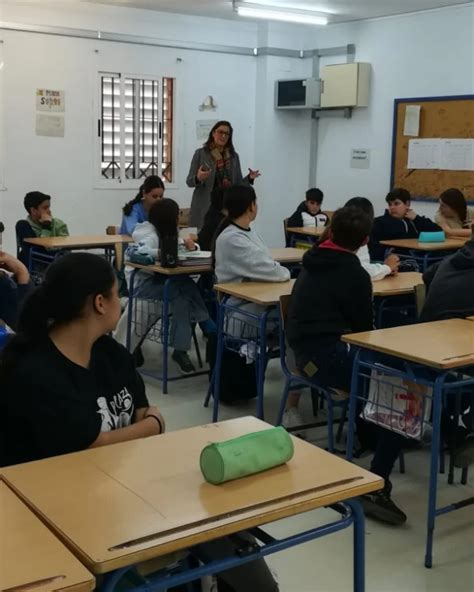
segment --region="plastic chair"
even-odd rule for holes
[[[334,408],[339,407],[342,411],[335,442],[339,443],[342,437],[342,432],[348,409],[349,401],[349,395],[343,391],[336,389],[326,387],[314,381],[307,378],[298,371],[288,359],[286,338],[284,329],[285,327],[290,296],[282,296],[280,299],[280,360],[282,369],[286,379],[278,416],[276,424],[281,425],[285,408],[290,390],[299,387],[316,389],[327,403],[328,449],[330,452],[334,452],[334,433],[333,429],[334,415]]]

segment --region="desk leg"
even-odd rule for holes
[[[162,386],[163,394],[168,394],[168,354],[169,332],[169,290],[171,279],[167,278],[164,285],[163,298],[162,324],[163,330],[163,354],[162,363],[163,367]]]
[[[436,513],[437,479],[438,464],[439,458],[440,437],[442,394],[445,379],[445,375],[440,375],[435,379],[433,390],[433,407],[432,411],[433,423],[433,430],[431,446],[430,478],[429,483],[428,513],[427,522],[427,532],[425,558],[425,567],[432,568],[432,552]]]
[[[224,346],[224,330],[225,308],[225,303],[227,299],[225,299],[219,303],[218,308],[217,344],[216,349],[216,357],[212,380],[213,408],[213,417],[212,421],[214,422],[218,421],[220,394],[222,361]]]
[[[348,426],[346,450],[346,459],[351,461],[353,457],[353,447],[357,400],[359,380],[359,365],[361,353],[362,352],[361,348],[357,348],[353,363],[349,404]]]
[[[123,243],[115,243],[114,247],[115,249],[115,266],[118,271],[122,269],[124,261],[124,254]]]
[[[354,581],[353,588],[354,592],[364,592],[365,588],[365,517],[360,503],[357,499],[354,499],[343,502],[351,508],[353,519],[353,575]]]
[[[257,417],[262,420],[264,419],[264,388],[265,374],[267,362],[267,350],[266,352],[267,342],[266,334],[267,332],[267,325],[268,311],[266,311],[261,315],[259,328],[260,334],[260,351],[257,355],[257,361],[258,365],[257,370]]]

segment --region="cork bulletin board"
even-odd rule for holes
[[[411,169],[407,168],[408,162],[409,139],[417,139],[412,136],[404,135],[405,112],[408,105],[420,105],[419,139],[439,138],[444,139],[465,139],[474,138],[474,95],[442,97],[399,99],[394,100],[394,113],[392,147],[391,187],[399,186],[409,190],[414,200],[432,201],[437,199],[442,191],[451,187],[456,187],[462,190],[468,201],[474,202],[474,171],[461,170],[421,169]]]

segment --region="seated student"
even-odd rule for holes
[[[158,408],[148,403],[142,378],[135,369],[130,354],[107,335],[114,329],[120,315],[120,304],[114,271],[103,258],[89,253],[72,253],[61,258],[48,268],[44,282],[27,299],[20,317],[18,334],[10,340],[0,358],[0,467],[32,461],[92,448],[156,435],[165,432],[165,422]],[[278,592],[278,587],[263,559],[220,573],[218,578],[236,592],[247,592],[251,581],[263,592]],[[254,542],[249,533],[238,533],[237,539],[227,537],[199,546],[196,551],[213,559],[225,552],[232,553],[240,540]]]
[[[306,191],[305,201],[301,202],[295,212],[287,219],[287,227],[315,227],[327,226],[329,223],[329,219],[328,215],[321,211],[321,206],[323,199],[323,192],[317,188],[311,188]],[[287,236],[287,242],[286,246],[289,246],[289,239]]]
[[[303,269],[295,282],[288,311],[287,326],[287,339],[294,353],[298,369],[307,377],[324,386],[350,391],[353,360],[353,351],[339,339],[344,333],[367,331],[373,329],[372,287],[370,277],[362,267],[356,254],[358,249],[367,243],[372,224],[371,218],[358,208],[345,207],[335,212],[332,219],[329,238],[307,251],[303,258]],[[385,487],[382,491],[364,497],[363,503],[366,513],[392,524],[403,524],[407,517],[395,504],[390,497],[391,487],[389,476],[400,451],[403,438],[388,430],[381,429],[377,441],[377,445],[370,470],[385,479]]]
[[[224,201],[224,190],[215,188],[211,193],[211,203],[209,208],[205,215],[203,225],[198,234],[198,242],[202,251],[212,251],[213,249],[214,237],[222,221],[226,215],[223,203]]]
[[[423,276],[423,280],[427,287],[427,296],[420,317],[420,322],[428,322],[453,318],[463,318],[474,315],[474,238],[471,238],[462,249],[427,269]],[[457,446],[454,456],[455,466],[462,467],[474,463],[474,393],[463,395],[463,408],[458,426],[455,425]],[[445,419],[445,431],[450,431],[450,422],[449,417]]]
[[[384,215],[375,218],[369,244],[369,249],[371,260],[379,261],[383,261],[386,247],[379,242],[385,240],[408,239],[418,238],[420,232],[427,231],[429,232],[441,230],[439,226],[428,218],[416,214],[411,208],[411,195],[406,189],[400,188],[395,188],[387,194],[386,199],[388,207]]]
[[[29,263],[29,253],[32,246],[24,242],[25,238],[69,236],[69,232],[66,224],[58,218],[52,217],[50,205],[51,205],[51,196],[38,191],[34,191],[26,194],[24,200],[24,206],[28,214],[27,219],[17,222],[16,227],[16,233],[19,250],[19,258],[27,267]]]
[[[165,187],[162,180],[159,176],[153,175],[146,178],[143,184],[140,186],[139,191],[135,198],[127,203],[123,208],[123,216],[120,228],[120,234],[128,235],[132,235],[136,225],[148,221],[148,213],[155,202],[163,197]]]
[[[219,283],[250,281],[283,282],[290,280],[290,271],[274,260],[265,244],[258,234],[251,226],[257,215],[258,210],[256,194],[253,187],[241,185],[231,187],[226,191],[224,199],[224,206],[228,213],[221,225],[216,236],[214,254],[214,262],[216,278]],[[251,303],[246,303],[232,297],[229,302],[248,311],[257,313],[262,310],[262,306]]]
[[[198,322],[205,336],[216,331],[215,323],[210,320],[208,312],[196,283],[186,274],[173,279],[170,284],[169,293],[172,315],[170,333],[170,342],[174,349],[172,358],[177,364],[182,373],[187,374],[195,372],[195,368],[189,357],[188,352],[191,348],[192,342],[192,322]],[[155,202],[148,213],[149,221],[137,224],[132,234],[135,244],[131,247],[129,253],[135,251],[143,256],[148,256],[153,260],[158,258],[160,240],[159,236],[175,236],[178,241],[178,229],[179,207],[174,200],[163,198]],[[139,272],[136,277],[135,294],[138,299],[161,300],[163,296],[165,277],[145,272]],[[147,313],[147,319],[143,319],[141,335],[137,335],[135,330],[132,336],[134,341],[130,346],[133,351],[138,342],[145,338],[147,331],[144,326],[150,328],[161,315],[161,306],[156,306],[152,304],[146,307]],[[179,241],[179,251],[193,251],[200,247],[189,238]],[[125,337],[116,336],[120,341]]]
[[[435,215],[435,220],[445,233],[447,237],[470,237],[472,234],[471,226],[474,222],[474,208],[468,207],[464,195],[459,189],[451,188],[441,193],[439,200],[439,208]]]

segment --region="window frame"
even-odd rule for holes
[[[171,76],[125,72],[111,69],[107,70],[97,71],[95,97],[94,138],[93,185],[94,189],[116,190],[120,189],[131,190],[138,190],[139,186],[143,183],[144,177],[137,179],[127,179],[120,176],[114,179],[105,179],[101,173],[102,151],[102,129],[98,130],[102,121],[102,78],[108,76],[120,76],[121,97],[125,91],[125,80],[129,79],[136,80],[153,80],[159,82],[158,109],[159,113],[158,120],[158,127],[161,126],[162,134],[159,147],[159,161],[162,162],[163,146],[163,80],[170,77],[173,81],[172,109],[173,113],[172,130],[172,164],[174,181],[170,183],[164,179],[166,189],[179,189],[176,141],[176,135],[177,123],[175,119],[177,98],[176,90],[177,86],[177,81],[175,77]],[[125,168],[125,154],[122,150],[120,157],[120,175]],[[125,146],[125,128],[121,125],[120,134],[120,145]],[[120,111],[120,119],[125,122],[125,103],[121,100]],[[139,133],[139,126],[136,126],[135,132]]]

